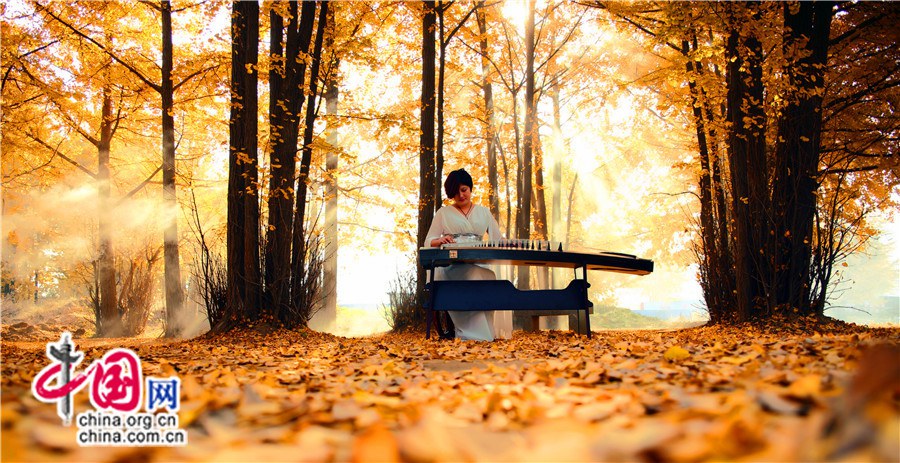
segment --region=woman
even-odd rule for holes
[[[472,177],[463,168],[448,174],[444,187],[447,197],[452,200],[452,204],[441,207],[436,213],[425,241],[430,247],[437,247],[443,244],[454,243],[460,234],[473,234],[480,238],[487,233],[492,241],[502,239],[498,224],[486,207],[472,203],[471,199],[473,184]],[[449,314],[454,323],[456,336],[461,339],[466,339],[492,341],[496,336],[494,325],[494,312],[472,312],[450,311]],[[435,280],[492,280],[496,278],[494,272],[486,268],[472,264],[455,264],[447,267],[437,268],[435,272]]]

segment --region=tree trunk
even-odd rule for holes
[[[547,219],[547,208],[545,196],[545,188],[543,176],[543,146],[540,137],[536,136],[534,139],[534,150],[535,154],[534,158],[535,186],[535,198],[533,210],[534,216],[536,239],[542,240],[546,240],[548,236]],[[550,284],[550,267],[536,267],[534,271],[536,278],[536,289],[551,289]],[[554,329],[559,327],[555,319],[545,318],[546,328]],[[535,133],[539,130],[535,127]]]
[[[315,17],[315,2],[304,2],[299,15],[297,1],[291,1],[288,5],[288,19],[286,29],[282,17],[274,7],[270,13],[271,23],[270,39],[273,64],[269,74],[270,82],[269,116],[270,136],[270,164],[271,172],[268,203],[268,225],[266,230],[265,273],[268,318],[274,319],[289,310],[292,274],[291,265],[291,251],[294,212],[296,158],[299,135],[299,115],[303,106],[303,95],[302,88],[306,71],[306,60],[298,60],[300,51],[306,52],[309,48]]]
[[[437,29],[439,33],[438,38],[439,48],[437,85],[436,83],[437,99],[435,104],[436,120],[435,164],[434,185],[434,207],[435,213],[442,205],[442,174],[444,161],[443,150],[444,126],[444,112],[443,108],[444,100],[445,63],[446,47],[444,24],[444,17],[445,7],[442,1],[438,0],[436,3],[436,9],[438,25]]]
[[[421,4],[423,9],[422,32],[422,88],[420,106],[420,166],[419,211],[417,235],[417,248],[425,246],[426,236],[434,216],[434,207],[436,199],[434,194],[435,174],[435,57],[435,34],[436,16],[433,2],[425,2]],[[425,278],[425,273],[421,266],[417,266],[417,298],[419,302],[419,308],[423,306]]]
[[[567,214],[565,223],[566,227],[563,241],[565,250],[568,250],[571,239],[572,214],[574,207],[575,194],[578,177],[578,173],[576,172],[573,179],[572,184],[569,191],[567,204],[568,202]]]
[[[529,239],[530,237],[533,184],[532,178],[533,174],[532,159],[537,132],[535,98],[534,56],[535,52],[534,35],[535,23],[534,19],[535,9],[535,0],[527,0],[528,10],[526,21],[526,31],[525,35],[526,53],[526,67],[525,76],[526,80],[525,99],[526,110],[524,127],[522,167],[522,194],[519,198],[521,216],[517,233],[518,239]],[[519,267],[518,288],[523,289],[530,289],[530,273],[528,267]]]
[[[338,180],[337,176],[339,163],[339,137],[337,123],[327,128],[327,141],[329,145],[329,151],[326,158],[325,187],[325,230],[324,293],[325,302],[322,312],[318,316],[324,326],[333,325],[336,320],[337,296],[337,262],[339,238],[338,233]],[[336,57],[331,67],[332,71],[331,76],[326,85],[324,96],[326,103],[326,114],[336,121],[337,117],[339,98],[339,84],[337,74],[339,67],[339,62]],[[326,48],[331,49],[334,43],[330,43]]]
[[[183,308],[183,291],[181,281],[177,218],[178,207],[175,181],[176,167],[175,163],[174,94],[172,75],[173,65],[173,46],[171,1],[165,0],[161,3],[162,33],[162,79],[161,86],[162,108],[163,162],[163,197],[165,210],[164,249],[166,320],[165,337],[180,337],[184,331]]]
[[[728,247],[720,247],[718,236],[721,232],[715,219],[716,211],[716,197],[712,180],[715,160],[710,157],[710,147],[715,141],[707,138],[707,122],[703,110],[704,103],[696,78],[701,72],[702,64],[689,58],[686,63],[689,91],[693,110],[700,163],[699,196],[701,208],[700,213],[700,234],[701,238],[700,263],[701,283],[708,312],[712,323],[718,323],[732,308],[733,298],[728,297],[733,286],[725,276],[723,271],[723,256],[728,254]],[[690,41],[684,40],[682,44],[682,53],[688,58],[696,47],[696,41],[692,50]]]
[[[558,81],[554,80],[551,86],[550,94],[553,110],[553,124],[552,128],[554,143],[552,148],[551,175],[551,215],[548,239],[563,241],[560,236],[562,231],[562,195],[563,191],[562,180],[562,165],[561,161],[565,148],[561,125],[561,111]],[[556,288],[556,281],[565,281],[562,275],[563,269],[555,268],[551,273],[551,288]]]
[[[500,220],[499,198],[498,191],[499,186],[497,160],[497,150],[495,142],[495,135],[496,131],[494,115],[493,88],[490,79],[490,61],[488,57],[488,48],[486,19],[484,11],[485,1],[481,0],[477,3],[476,16],[480,38],[479,43],[481,58],[482,86],[485,103],[485,139],[487,146],[488,177],[489,189],[488,195],[490,211],[496,220]]]
[[[512,237],[511,225],[513,221],[513,217],[512,196],[510,188],[510,183],[509,166],[506,159],[506,155],[500,142],[498,136],[495,136],[495,145],[498,149],[503,168],[504,184],[506,196],[505,206],[506,208],[506,214],[505,231],[504,236],[508,237]],[[516,122],[515,127],[519,127]]]
[[[259,4],[255,1],[233,1],[232,23],[232,40],[231,105],[229,143],[230,144],[227,225],[227,283],[228,305],[221,329],[226,329],[244,319],[258,320],[260,301],[259,232],[257,125],[258,98],[257,93],[257,74],[259,23]]]
[[[98,237],[99,241],[98,264],[99,296],[100,294],[101,336],[106,337],[114,337],[121,336],[123,332],[121,315],[118,310],[115,264],[112,233],[112,203],[110,195],[111,187],[110,162],[110,150],[113,128],[112,97],[108,86],[103,86],[102,117],[100,132],[100,138],[97,144],[98,152],[98,173],[97,177],[100,211],[98,218]]]
[[[761,43],[753,36],[742,36],[739,30],[748,18],[746,14],[733,18],[732,31],[728,37],[726,52],[728,60],[727,89],[728,120],[732,124],[729,145],[731,150],[732,204],[734,223],[734,246],[737,307],[736,320],[748,320],[756,314],[766,294],[764,285],[768,279],[765,264],[764,244],[760,240],[761,231],[766,229],[765,221],[767,208],[765,202],[766,181],[765,144],[765,116],[763,108],[762,57]],[[754,3],[753,8],[758,8],[758,4]]]
[[[784,5],[784,22],[785,26],[784,51],[792,64],[784,69],[790,93],[778,126],[778,139],[775,150],[775,176],[773,198],[776,221],[775,233],[777,244],[775,255],[777,272],[776,279],[775,304],[780,307],[796,310],[802,315],[813,313],[821,314],[822,304],[812,307],[810,303],[810,272],[813,225],[817,204],[816,192],[818,185],[817,171],[819,163],[822,120],[821,107],[833,4],[832,2],[800,2],[798,9],[789,4]]]
[[[537,239],[544,240],[548,239],[548,217],[545,190],[544,178],[543,174],[544,170],[544,155],[543,144],[539,136],[534,137],[534,200],[534,216],[535,234]],[[537,132],[537,128],[533,128]]]
[[[291,295],[293,310],[291,314],[280,312],[281,319],[290,326],[294,326],[298,322],[307,323],[312,313],[312,301],[302,299],[306,292],[301,286],[306,279],[301,277],[305,272],[306,240],[305,215],[314,130],[317,109],[315,101],[318,95],[318,77],[322,55],[324,33],[327,22],[329,2],[326,0],[321,2],[314,46],[312,53],[312,64],[308,86],[304,136],[297,192],[297,202],[295,211],[292,258],[292,280]],[[295,317],[294,313],[299,313],[300,319]]]
[[[553,124],[552,129],[554,141],[551,153],[551,216],[549,224],[549,239],[559,239],[562,218],[561,214],[562,202],[562,165],[561,160],[565,147],[561,125],[561,112],[558,82],[555,79],[551,87],[550,96],[552,101],[553,113]]]

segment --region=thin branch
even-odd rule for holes
[[[92,43],[118,63],[123,66],[136,76],[140,80],[153,89],[158,92],[162,91],[161,85],[153,82],[142,73],[119,57],[104,45],[79,30],[50,11],[45,5],[35,2],[36,5],[49,16],[70,30],[77,35]]]
[[[173,92],[177,91],[181,86],[187,83],[192,79],[197,76],[211,71],[217,69],[221,66],[221,63],[217,63],[217,64],[198,70],[188,75],[181,81],[173,85]]]
[[[458,23],[454,29],[447,34],[446,39],[442,45],[442,47],[446,47],[458,31],[479,7],[476,3],[476,6],[468,11],[464,18]],[[454,2],[451,2],[447,6],[447,10],[449,7]]]
[[[27,136],[51,151],[54,156],[58,156],[71,164],[92,178],[96,180],[98,179],[98,175],[84,167],[78,162],[70,158],[58,150],[58,146],[55,148],[50,145],[43,140],[30,133],[26,133]]]
[[[148,184],[149,184],[155,175],[160,172],[163,166],[159,165],[147,178],[124,196],[116,203],[115,208],[122,204],[128,199],[134,195],[142,189]]]
[[[376,228],[352,222],[339,221],[338,224],[342,226],[349,226],[363,228],[371,231],[388,234],[401,235],[408,236],[411,234],[407,231],[388,230]]]
[[[870,171],[880,169],[884,167],[871,164],[870,166],[866,166],[851,168],[831,169],[827,169],[819,172],[818,175],[831,175],[853,173]]]
[[[16,60],[19,61],[27,57],[32,54],[36,53],[53,45],[60,42],[58,39],[50,42],[44,45],[33,50],[27,52],[17,57]],[[4,74],[2,80],[2,84],[0,84],[0,90],[4,89],[10,73],[15,67],[11,65]]]

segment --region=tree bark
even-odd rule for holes
[[[318,78],[321,60],[325,28],[327,24],[329,2],[325,0],[321,2],[312,55],[312,63],[308,85],[304,134],[297,192],[294,226],[292,260],[292,284],[291,288],[292,310],[300,312],[300,320],[285,312],[280,313],[282,320],[292,326],[299,322],[307,323],[312,312],[312,305],[314,301],[304,300],[305,290],[300,286],[304,282],[306,250],[306,239],[307,231],[305,227],[307,195],[314,129],[317,110],[315,101],[318,95]]]
[[[258,106],[257,85],[259,21],[259,4],[255,1],[234,1],[232,16],[232,44],[231,105],[229,139],[229,171],[227,225],[227,285],[228,303],[222,329],[226,329],[243,319],[258,320],[261,298],[260,290],[258,177],[257,172],[258,157],[257,150],[257,114]]]
[[[521,217],[517,234],[518,239],[530,239],[533,186],[533,171],[532,160],[535,141],[537,136],[534,63],[535,47],[534,38],[535,20],[535,0],[527,0],[528,10],[525,27],[526,61],[526,86],[524,98],[526,107],[523,142],[522,193],[519,199]],[[523,289],[530,289],[530,273],[528,267],[520,267],[518,278],[518,288]]]
[[[710,157],[710,145],[715,142],[707,138],[707,121],[704,116],[701,92],[697,84],[697,79],[703,64],[689,57],[696,46],[692,49],[691,42],[685,39],[682,43],[682,53],[687,57],[686,68],[688,75],[688,84],[694,118],[700,164],[699,193],[700,205],[700,232],[701,240],[700,261],[701,283],[708,312],[712,323],[718,323],[732,308],[733,298],[729,298],[731,285],[728,278],[723,278],[722,256],[728,253],[728,248],[719,248],[720,242],[717,235],[721,232],[715,219],[716,208],[715,203],[716,199],[712,177],[714,159]]]
[[[422,87],[420,105],[420,146],[419,211],[417,235],[417,248],[425,246],[426,236],[434,216],[434,208],[436,200],[434,191],[435,179],[435,62],[436,55],[435,38],[436,15],[433,3],[423,1],[422,36]],[[419,308],[423,306],[425,279],[425,273],[421,266],[417,266],[417,298],[419,302]]]
[[[790,91],[785,108],[778,124],[778,140],[775,150],[775,175],[773,200],[776,217],[775,236],[777,241],[776,256],[776,278],[775,305],[786,309],[797,310],[799,314],[822,313],[823,304],[810,305],[810,273],[813,224],[817,206],[818,172],[822,123],[821,108],[833,6],[833,2],[800,2],[800,5],[784,4],[784,22],[785,28],[784,51],[792,64],[784,69]]]
[[[543,143],[537,135],[534,139],[534,214],[535,235],[537,239],[544,240],[548,239],[548,217],[545,190],[544,175],[544,156]],[[533,129],[537,132],[537,128]]]
[[[113,133],[113,118],[111,90],[108,85],[103,87],[100,133],[100,138],[97,143],[98,155],[98,172],[97,176],[100,211],[98,218],[98,237],[99,241],[98,266],[101,325],[101,337],[115,337],[123,335],[123,328],[121,316],[118,309],[115,263],[112,233],[112,203],[110,195],[111,187],[110,162],[110,150]]]
[[[500,221],[499,197],[498,192],[499,186],[497,160],[497,150],[495,142],[496,129],[495,124],[495,114],[493,96],[493,88],[490,78],[490,65],[487,35],[486,17],[484,12],[485,0],[477,2],[476,11],[476,21],[478,25],[480,38],[479,47],[481,58],[482,86],[485,108],[485,135],[488,169],[489,197],[489,208],[496,221]]]
[[[183,306],[183,290],[181,281],[178,231],[178,208],[175,177],[176,171],[175,159],[174,94],[172,71],[173,67],[173,46],[171,1],[165,0],[161,3],[162,37],[162,77],[160,93],[162,101],[163,197],[165,212],[164,249],[166,320],[165,337],[180,337],[184,331]]]
[[[299,115],[303,106],[303,87],[307,61],[298,59],[300,51],[306,52],[309,48],[315,17],[315,2],[304,2],[299,14],[297,1],[291,1],[288,5],[288,19],[286,29],[282,17],[274,7],[270,15],[271,21],[270,42],[273,65],[270,71],[269,125],[270,129],[270,163],[271,173],[268,202],[268,225],[266,231],[265,264],[266,298],[267,314],[273,320],[281,314],[289,311],[292,274],[291,263],[291,250],[293,229],[297,225],[293,222],[294,212],[296,158],[299,135]]]
[[[732,206],[734,222],[734,245],[737,310],[734,317],[738,321],[747,320],[754,316],[764,304],[765,284],[768,279],[765,263],[764,245],[758,236],[766,229],[765,220],[767,216],[766,197],[765,122],[761,60],[762,56],[761,44],[757,38],[751,35],[745,36],[740,32],[744,22],[756,13],[738,9],[737,16],[732,16],[732,29],[728,37],[726,47],[728,104],[728,120],[732,126],[729,141],[732,184]],[[758,9],[758,3],[752,3],[749,8]]]
[[[338,173],[340,149],[338,129],[336,123],[327,128],[327,141],[329,145],[329,151],[326,157],[325,190],[325,247],[324,276],[324,296],[325,302],[322,312],[318,316],[326,326],[336,321],[337,299],[337,260],[339,247],[338,224]],[[339,84],[337,74],[339,67],[339,60],[335,58],[331,67],[333,71],[326,85],[324,96],[326,103],[326,112],[334,121],[337,117],[339,98]],[[334,43],[329,43],[326,48],[331,49]],[[329,35],[329,42],[333,40]]]
[[[437,97],[435,105],[436,117],[435,167],[434,182],[434,206],[435,213],[442,205],[442,174],[444,161],[443,150],[444,126],[444,110],[443,110],[444,98],[445,62],[446,48],[447,43],[445,39],[444,19],[445,5],[441,0],[437,0],[436,3],[437,24],[439,49],[436,91]]]
[[[562,195],[563,191],[562,180],[562,159],[565,148],[561,125],[562,121],[558,80],[554,80],[550,89],[550,94],[553,110],[553,124],[552,128],[554,143],[552,148],[551,181],[551,214],[548,239],[564,241],[560,236],[562,232]],[[551,273],[551,288],[555,288],[556,281],[565,281],[562,275],[563,269],[556,268]]]

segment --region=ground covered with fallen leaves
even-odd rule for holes
[[[674,331],[603,331],[589,339],[566,332],[515,333],[513,339],[491,342],[425,340],[422,333],[392,334],[361,338],[344,338],[308,331],[240,332],[181,341],[137,339],[75,339],[88,362],[115,347],[130,347],[141,357],[144,376],[182,378],[180,426],[188,431],[188,446],[169,448],[83,448],[76,445],[76,426],[62,427],[54,405],[37,402],[29,389],[33,378],[47,362],[46,340],[2,341],[2,461],[666,461],[900,461],[900,328],[873,329],[837,324],[826,326],[800,323],[771,329],[748,325],[735,328],[703,327]],[[92,409],[85,392],[75,395],[75,413]]]

